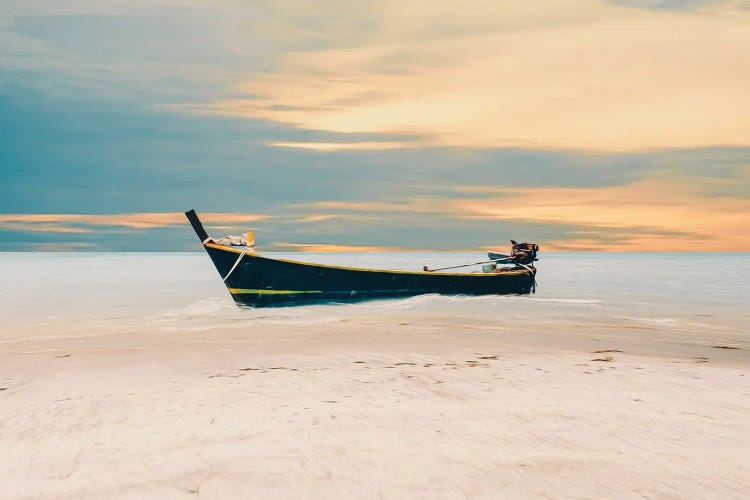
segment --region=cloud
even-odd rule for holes
[[[179,209],[191,207],[215,213],[268,217],[258,221],[208,217],[207,227],[213,235],[255,230],[263,249],[273,249],[272,242],[369,248],[429,248],[443,250],[479,248],[496,242],[503,249],[510,237],[542,242],[545,249],[657,249],[704,250],[749,249],[741,236],[749,232],[731,209],[747,210],[740,200],[750,198],[750,148],[709,148],[621,154],[585,154],[547,150],[443,148],[331,151],[268,147],[267,142],[316,143],[400,142],[403,137],[298,130],[254,120],[202,115],[175,114],[166,110],[108,103],[96,99],[59,101],[21,90],[0,95],[0,164],[11,166],[0,170],[0,214],[17,220],[0,222],[0,249],[18,250],[36,242],[57,244],[76,240],[98,250],[196,250],[200,247]],[[676,194],[670,217],[700,224],[679,226],[660,219],[662,193]],[[619,196],[611,224],[602,198]],[[623,199],[623,195],[658,185],[646,198]],[[365,94],[361,99],[334,103],[345,107],[379,97]],[[583,207],[547,206],[552,199],[572,205],[579,198]],[[596,219],[583,219],[587,205]],[[640,216],[626,215],[629,208],[641,210]],[[426,136],[413,135],[413,143],[420,144]],[[555,211],[576,217],[555,217]],[[18,219],[19,214],[33,217],[29,220]],[[734,243],[724,236],[735,233]],[[517,210],[512,218],[500,217]]]
[[[457,186],[451,197],[362,202],[332,201],[289,205],[272,217],[260,214],[206,213],[200,214],[209,230],[237,232],[239,227],[255,229],[259,244],[263,250],[291,250],[309,252],[414,250],[428,248],[446,250],[481,248],[504,248],[509,237],[539,242],[546,251],[584,250],[589,251],[748,251],[750,247],[750,199],[710,195],[711,185],[645,180],[619,186],[599,187],[519,187]],[[195,249],[195,243],[183,213],[101,214],[0,214],[0,231],[17,235],[3,246],[9,249],[28,248],[29,244],[53,242],[75,233],[92,248],[119,247],[126,242],[129,248],[166,249],[157,239],[170,230],[169,240],[179,242],[180,249]],[[116,232],[128,231],[128,238],[117,240]],[[44,238],[30,238],[22,235],[38,234]]]
[[[20,248],[22,251],[43,252],[62,252],[97,250],[96,245],[85,242],[46,242],[44,243],[30,243]]]
[[[79,227],[74,227],[57,224],[39,223],[35,221],[22,222],[17,220],[2,220],[2,215],[0,215],[0,229],[4,230],[28,232],[59,233],[65,233],[78,234],[91,232],[90,229]]]
[[[51,0],[4,2],[0,5],[0,46],[4,47],[0,59],[0,86],[20,80],[50,95],[88,97],[93,95],[118,100],[158,103],[201,98],[223,91],[244,72],[269,67],[279,50],[269,38],[249,36],[260,17],[271,15],[268,5],[257,4],[252,6],[228,5],[222,7],[199,1],[165,0],[116,2],[108,1],[73,0],[62,2]]]
[[[270,146],[277,147],[291,148],[330,152],[337,151],[375,151],[410,148],[417,147],[417,144],[410,142],[389,142],[383,141],[381,142],[350,142],[342,143],[320,142],[272,142],[268,143]]]
[[[338,214],[314,214],[312,215],[308,215],[303,218],[301,222],[320,222],[332,220],[343,217],[342,215]]]
[[[322,2],[307,0],[214,3],[186,0],[115,2],[41,0],[3,4],[0,8],[0,84],[20,80],[61,96],[99,94],[119,99],[134,97],[169,109],[255,118],[311,131],[372,136],[362,140],[269,140],[278,147],[341,152],[436,146],[483,148],[511,147],[609,151],[633,151],[725,145],[750,145],[746,131],[750,114],[750,66],[736,63],[750,58],[750,11],[742,1],[708,2],[697,0],[543,0],[532,4],[474,0],[468,7],[441,0],[385,1]],[[405,137],[380,141],[376,134]]]
[[[404,248],[372,246],[352,245],[324,244],[311,244],[289,243],[278,242],[272,244],[272,248],[283,250],[291,250],[301,252],[314,252],[318,253],[335,252],[385,252],[404,251]]]
[[[251,75],[237,89],[253,95],[247,98],[222,99],[203,105],[204,110],[226,115],[258,118],[305,128],[340,133],[414,134],[429,137],[432,145],[480,148],[518,147],[616,151],[631,151],[724,145],[748,145],[750,66],[737,63],[750,59],[750,13],[725,4],[711,5],[689,12],[637,9],[595,0],[573,1],[557,0],[509,5],[491,0],[473,1],[471,9],[431,0],[411,1],[408,8],[394,0],[379,3],[374,16],[378,29],[369,39],[354,46],[287,52],[272,71]],[[312,16],[312,12],[303,3],[298,16]],[[327,36],[334,39],[339,35],[334,28]]]
[[[613,3],[624,6],[649,9],[662,10],[674,10],[678,11],[685,10],[694,10],[712,3],[712,0],[615,0]]]
[[[329,209],[345,211],[349,213],[353,212],[388,213],[408,212],[409,213],[440,213],[444,211],[445,207],[444,200],[429,198],[416,198],[407,200],[375,202],[365,201],[361,202],[341,201],[323,201],[311,203],[305,206],[315,209]]]
[[[184,213],[174,212],[159,213],[100,214],[0,214],[0,228],[9,229],[18,229],[19,224],[23,225],[22,229],[29,231],[69,232],[88,232],[92,230],[75,226],[121,227],[136,229],[147,229],[188,224]],[[256,214],[216,213],[201,213],[202,222],[224,224],[253,223],[267,219],[268,215]]]
[[[547,250],[666,251],[750,251],[750,199],[713,194],[715,187],[721,180],[703,184],[673,180],[642,180],[618,186],[592,187],[530,187],[456,186],[452,197],[369,202],[330,201],[313,203],[299,208],[318,212],[330,210],[338,214],[345,214],[343,218],[369,216],[370,228],[380,224],[394,226],[394,222],[420,227],[444,228],[442,234],[469,221],[482,222],[486,228],[500,221],[510,222],[511,236],[529,232],[523,225],[534,224],[544,228],[540,240]],[[416,235],[413,227],[410,242],[427,235]],[[463,236],[464,241],[477,240],[473,237]],[[722,182],[734,183],[731,178]]]
[[[591,188],[535,188],[495,189],[504,197],[497,199],[454,200],[450,206],[463,217],[485,219],[511,220],[570,224],[580,226],[578,234],[588,233],[589,238],[574,238],[549,242],[553,247],[562,248],[592,247],[599,249],[630,251],[750,251],[750,199],[705,196],[704,188],[691,184],[669,183],[657,181],[642,181],[622,186]],[[617,237],[607,241],[610,234]]]

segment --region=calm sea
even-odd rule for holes
[[[393,321],[406,315],[415,317],[490,322],[502,327],[548,328],[623,325],[658,331],[715,333],[744,336],[750,323],[750,254],[678,254],[554,253],[540,254],[537,294],[526,296],[447,297],[427,296],[349,304],[334,304],[267,309],[241,309],[235,306],[207,256],[201,253],[0,253],[0,343],[25,339],[106,334],[135,331],[203,331],[215,328],[252,328],[253,324],[274,322],[312,325],[334,321]],[[439,267],[483,260],[481,253],[411,253],[301,254],[277,253],[268,255],[348,266],[399,269],[419,269],[424,265]]]

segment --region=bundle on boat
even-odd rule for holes
[[[208,235],[194,210],[189,210],[186,215],[198,237],[236,303],[256,307],[297,304],[315,302],[346,302],[370,299],[404,297],[426,294],[471,295],[502,294],[529,294],[534,290],[536,270],[533,265],[538,253],[538,245],[531,243],[514,243],[510,254],[489,254],[491,261],[455,266],[451,270],[473,265],[491,263],[493,267],[489,272],[445,272],[448,268],[430,270],[426,268],[418,271],[369,269],[319,264],[264,256],[255,251],[252,232],[242,236],[230,236],[214,240]]]
[[[223,237],[216,240],[209,238],[209,242],[219,245],[223,246],[236,247],[245,247],[249,248],[254,246],[254,240],[252,232],[247,232],[245,236],[235,235],[228,235]]]

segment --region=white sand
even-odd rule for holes
[[[0,352],[0,498],[221,498],[749,498],[750,490],[750,343],[737,350],[718,349],[701,339],[655,338],[652,331],[552,333],[498,332],[488,326],[462,327],[448,321],[420,322],[411,317],[411,325],[393,323],[387,330],[344,322],[310,326],[266,325],[252,331],[125,335],[5,342]],[[592,353],[612,348],[625,352]]]

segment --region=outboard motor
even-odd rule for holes
[[[511,258],[514,263],[526,265],[533,265],[533,262],[537,261],[537,255],[539,248],[538,244],[525,242],[521,243],[511,240],[512,247]]]

